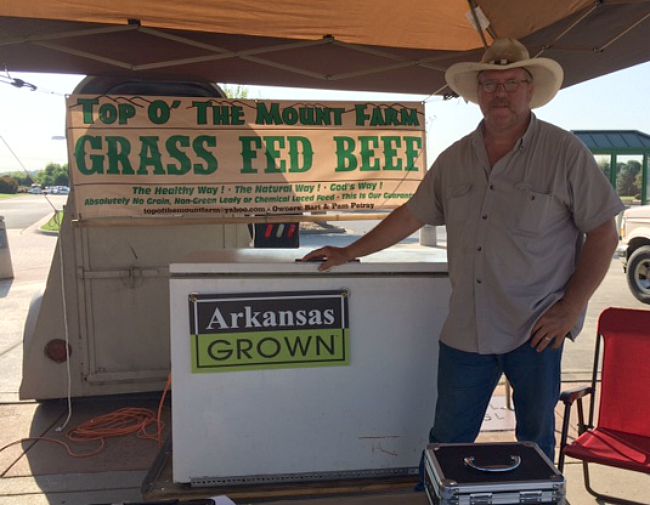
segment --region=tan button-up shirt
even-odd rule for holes
[[[528,341],[537,319],[563,296],[566,285],[572,275],[586,233],[617,215],[624,207],[587,148],[572,134],[532,116],[526,132],[510,152],[490,168],[484,144],[481,125],[472,133],[454,144],[437,158],[407,207],[421,220],[432,225],[446,225],[449,272],[452,288],[449,313],[440,337],[442,342],[457,349],[484,354],[509,352]],[[575,337],[582,327],[582,318],[571,334]]]

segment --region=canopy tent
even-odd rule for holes
[[[485,45],[496,37],[514,37],[526,44],[532,55],[554,58],[566,69],[565,87],[585,80],[649,60],[650,1],[646,0],[468,0],[413,0],[402,2],[391,0],[275,0],[199,0],[187,3],[170,0],[30,0],[0,0],[0,66],[10,71],[27,71],[195,79],[225,82],[337,89],[446,94],[444,71],[454,62],[479,59]]]

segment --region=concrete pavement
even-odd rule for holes
[[[69,457],[61,447],[41,441],[23,442],[0,452],[0,504],[42,505],[47,504],[83,505],[141,500],[140,486],[158,451],[155,443],[131,437],[110,440],[107,449],[98,456],[81,459]],[[44,436],[62,439],[64,434],[57,431],[67,416],[67,405],[62,401],[38,403],[18,401],[17,393],[20,380],[22,357],[22,330],[30,300],[44,288],[57,238],[37,233],[38,224],[24,230],[10,229],[8,233],[15,279],[0,281],[0,313],[2,317],[0,328],[0,417],[3,429],[0,433],[0,447],[25,437]],[[595,487],[609,493],[623,492],[626,497],[650,503],[650,476],[615,470],[595,468],[593,482]],[[73,418],[68,426],[73,426],[92,417],[110,412],[120,407],[137,405],[156,408],[158,395],[140,395],[131,397],[109,397],[73,401]],[[426,504],[424,495],[407,493],[395,495],[325,498],[308,500],[276,501],[264,503],[303,505],[358,504]],[[481,435],[481,440],[513,440],[512,414],[506,409],[502,388],[495,397],[489,414],[492,418]],[[568,497],[571,505],[593,505],[595,501],[583,488],[580,464],[570,461],[565,470],[568,486]],[[583,373],[583,362],[576,363],[568,352],[564,365]],[[590,309],[590,317],[593,322],[602,308],[598,305]],[[579,352],[590,356],[586,361],[591,366],[591,348]],[[319,239],[330,243],[335,237],[325,236]],[[619,296],[612,305],[621,305]]]

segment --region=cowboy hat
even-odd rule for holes
[[[518,40],[507,38],[505,39],[496,39],[490,48],[485,51],[480,63],[470,62],[462,62],[451,65],[445,73],[445,78],[448,85],[458,95],[471,102],[478,103],[478,76],[480,72],[491,70],[507,70],[517,68],[524,68],[532,75],[534,87],[533,95],[531,101],[531,108],[539,107],[547,103],[553,98],[560,88],[563,80],[563,71],[561,66],[553,60],[546,58],[530,58],[528,50]]]

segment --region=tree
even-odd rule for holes
[[[68,168],[67,164],[62,165],[54,163],[49,163],[44,170],[38,173],[35,177],[38,183],[43,187],[52,186],[68,186],[69,184]]]
[[[18,171],[7,174],[15,180],[19,186],[30,187],[34,182],[34,180],[30,174],[26,172],[22,171]]]
[[[227,98],[232,99],[247,99],[249,94],[249,90],[245,86],[239,85],[226,85],[224,83],[221,87],[225,94]]]
[[[18,188],[18,184],[14,178],[8,175],[0,176],[0,193],[9,194],[15,194]]]
[[[621,196],[630,196],[634,197],[640,194],[640,186],[638,183],[638,176],[641,172],[641,164],[637,161],[632,160],[624,164],[620,162],[617,167],[618,169],[617,182],[617,193]]]
[[[606,161],[599,161],[598,164],[599,168],[600,168],[609,180],[610,177],[610,163]]]

